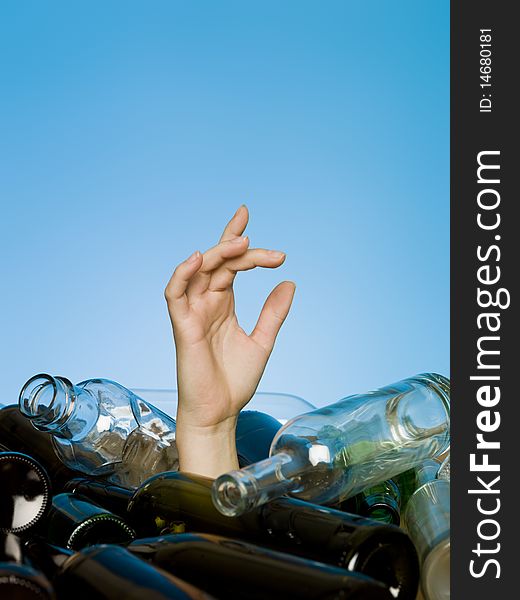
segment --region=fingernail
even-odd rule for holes
[[[285,253],[280,251],[272,250],[270,250],[268,251],[271,256],[275,258],[280,258],[285,257]]]
[[[188,257],[185,262],[188,263],[192,263],[196,261],[199,255],[199,251],[197,249],[192,255]]]
[[[231,242],[232,243],[239,244],[244,242],[247,238],[247,236],[245,237],[237,237],[232,239]]]

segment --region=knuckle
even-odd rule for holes
[[[164,291],[164,295],[165,299],[168,303],[173,299],[173,293],[170,285],[167,285]]]

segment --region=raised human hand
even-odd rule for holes
[[[177,267],[165,291],[176,344],[177,374],[179,399],[177,417],[177,441],[181,469],[194,471],[211,476],[216,476],[227,469],[236,467],[236,452],[234,448],[234,432],[238,414],[254,394],[273,348],[276,337],[289,311],[295,290],[294,283],[285,281],[276,286],[265,302],[254,330],[248,335],[240,326],[236,317],[233,284],[236,273],[258,267],[276,268],[283,264],[286,255],[282,252],[249,247],[249,239],[242,236],[248,221],[248,209],[242,205],[225,228],[218,244],[203,254],[197,251]],[[220,458],[206,456],[216,452]]]

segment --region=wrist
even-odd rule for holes
[[[176,429],[194,436],[209,437],[222,437],[230,435],[234,437],[238,418],[238,415],[234,415],[216,423],[210,423],[200,424],[200,418],[194,418],[193,416],[187,415],[178,410],[176,417]]]
[[[235,438],[236,418],[229,419],[217,424],[201,426],[185,421],[179,414],[176,425],[176,441],[179,457],[179,470],[198,474],[214,478],[230,470],[238,469],[238,462]]]

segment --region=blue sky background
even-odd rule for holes
[[[130,387],[173,387],[175,355],[162,291],[175,265],[196,249],[205,250],[219,238],[221,228],[241,203],[247,203],[252,216],[248,230],[253,245],[286,250],[288,257],[282,270],[245,273],[236,283],[238,315],[245,328],[252,328],[265,296],[280,279],[293,279],[298,287],[294,303],[259,389],[298,394],[318,406],[428,369],[447,374],[449,367],[449,1],[287,1],[22,2],[5,0],[0,5],[0,263],[2,287],[0,301],[2,402],[15,402],[22,383],[35,372],[62,374],[75,381],[94,376],[110,377]]]

